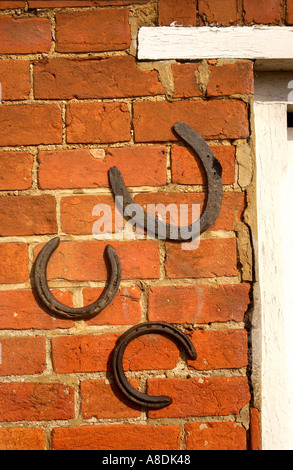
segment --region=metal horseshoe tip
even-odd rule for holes
[[[184,228],[184,233],[190,234],[189,238],[185,235],[183,239],[176,227],[166,224],[142,210],[141,206],[136,204],[129,193],[119,169],[115,167],[109,168],[109,177],[112,190],[115,196],[120,196],[122,201],[121,207],[118,206],[119,210],[124,214],[126,207],[131,204],[134,210],[137,206],[137,212],[142,211],[144,216],[141,226],[146,232],[148,227],[154,227],[154,234],[157,238],[162,233],[166,234],[165,240],[184,242],[192,239],[194,233],[201,234],[213,224],[217,217],[221,207],[223,194],[222,177],[222,168],[220,163],[216,158],[210,147],[198,133],[188,125],[182,122],[177,122],[174,126],[175,132],[191,147],[201,160],[206,173],[208,190],[205,208],[199,222],[198,221]]]
[[[91,304],[85,307],[77,308],[68,307],[57,300],[50,291],[47,280],[47,265],[52,254],[56,249],[61,241],[58,236],[46,244],[39,253],[35,262],[34,277],[35,284],[38,295],[43,305],[56,315],[62,318],[74,320],[87,320],[94,317],[103,310],[113,299],[119,287],[121,276],[121,268],[119,259],[115,250],[110,245],[106,246],[105,251],[106,257],[110,264],[111,273],[108,285],[101,297]]]
[[[123,368],[123,356],[127,346],[128,346],[131,341],[140,336],[148,334],[159,334],[164,335],[175,341],[184,348],[189,358],[195,360],[197,356],[195,348],[189,338],[181,331],[175,327],[163,322],[146,322],[133,327],[127,331],[118,339],[117,344],[114,350],[112,362],[114,378],[117,385],[122,393],[133,402],[139,405],[147,408],[160,409],[170,405],[172,403],[172,399],[167,396],[151,396],[140,392],[130,385],[125,375]]]

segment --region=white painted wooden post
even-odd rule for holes
[[[287,361],[287,350],[285,332],[286,325],[285,318],[285,287],[287,271],[285,270],[284,259],[286,252],[283,235],[284,225],[284,216],[290,217],[288,210],[288,202],[284,204],[284,183],[287,173],[287,104],[280,103],[256,102],[254,108],[256,127],[257,190],[258,249],[258,280],[260,288],[260,302],[262,337],[261,359],[262,417],[262,441],[264,450],[284,450],[289,447],[293,448],[289,431],[290,419],[289,409]]]

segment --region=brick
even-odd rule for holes
[[[0,54],[17,54],[48,53],[50,50],[52,37],[51,32],[51,24],[49,19],[36,17],[14,19],[11,15],[4,15],[0,17]]]
[[[83,7],[90,6],[119,6],[130,5],[134,3],[137,4],[145,4],[150,0],[28,0],[29,6],[31,8],[42,8],[71,7],[75,7],[79,6]]]
[[[173,98],[185,98],[202,96],[202,92],[199,86],[196,76],[197,71],[200,65],[199,63],[178,63],[172,65],[172,69],[174,80],[174,89]]]
[[[80,242],[72,241],[61,243],[57,249],[52,255],[48,267],[48,279],[61,279],[85,281],[105,281],[107,278],[107,267],[104,261],[104,251],[107,244],[109,244],[116,250],[121,262],[122,275],[122,279],[151,279],[160,277],[160,259],[157,241],[148,241],[141,240],[128,242],[111,241],[107,242],[101,241],[82,241]],[[43,245],[38,245],[35,251],[35,256],[39,251]]]
[[[5,284],[10,284],[27,282],[29,280],[28,261],[28,246],[24,243],[0,243],[0,283]]]
[[[137,67],[135,58],[131,56],[115,56],[96,59],[65,59],[61,58],[37,61],[34,64],[34,90],[36,99],[63,99],[118,98],[164,94],[165,91],[160,82],[158,76],[158,72],[154,70],[144,71]]]
[[[111,9],[104,9],[95,11],[61,12],[56,14],[56,51],[61,52],[95,52],[125,50],[130,46],[130,26],[128,21],[129,9],[124,9],[113,8]]]
[[[253,0],[244,0],[243,4],[244,16],[244,20],[245,24],[272,24],[276,25],[280,24],[283,6],[282,0],[259,0],[257,3]]]
[[[186,450],[198,450],[221,451],[225,450],[234,451],[247,450],[246,435],[246,431],[243,426],[234,422],[205,422],[203,423],[189,423],[185,424],[185,430],[186,434],[185,438],[186,446]]]
[[[195,347],[197,352],[197,360],[193,361],[188,361],[188,366],[193,369],[198,370],[234,369],[246,367],[248,363],[248,347],[247,334],[245,330],[223,330],[219,331],[215,330],[211,330],[205,331],[201,330],[197,330],[193,332],[191,340]]]
[[[208,101],[199,100],[195,101],[157,102],[146,102],[134,103],[134,121],[135,142],[150,142],[175,141],[179,139],[172,130],[174,124],[178,121],[183,121],[192,127],[205,139],[228,139],[247,138],[249,134],[247,107],[245,103],[237,100],[218,100]]]
[[[167,277],[172,278],[201,278],[227,276],[238,276],[237,265],[236,239],[207,239],[200,241],[199,249],[193,250],[182,250],[181,245],[173,245],[167,242],[166,247],[167,256],[165,265]]]
[[[92,215],[94,208],[98,205],[107,205],[111,210],[110,224],[111,226],[109,233],[114,233],[115,229],[115,201],[112,195],[102,195],[92,196],[85,195],[81,196],[74,196],[62,198],[61,205],[61,223],[63,232],[71,234],[92,234],[95,221],[100,217],[97,215]],[[104,226],[103,230],[107,233],[109,228]],[[122,223],[121,230],[123,229],[123,221]]]
[[[253,62],[237,62],[233,64],[215,65],[210,65],[210,76],[207,88],[207,96],[219,96],[239,94],[252,94],[254,91],[254,81]]]
[[[40,305],[36,291],[29,288],[29,290],[21,289],[19,290],[14,290],[0,291],[0,329],[24,330],[29,329],[42,329],[47,330],[61,328],[65,329],[73,326],[74,322],[70,320],[64,320],[53,317],[52,313],[48,314],[44,307]],[[56,289],[52,289],[51,292],[60,302],[72,307],[73,303],[71,292],[63,292]]]
[[[207,285],[185,286],[154,286],[150,287],[148,297],[148,317],[150,321],[164,321],[172,323],[194,323],[198,324],[233,321],[240,322],[244,320],[244,316],[250,302],[249,296],[250,284],[226,284],[211,286]]]
[[[261,431],[260,414],[258,409],[251,407],[250,410],[250,450],[253,450],[258,451],[262,450],[261,439]]]
[[[107,371],[111,367],[111,359],[112,353],[119,335],[117,334],[106,334],[98,336],[90,335],[65,336],[52,338],[52,356],[54,369],[56,373],[65,373],[88,372]],[[164,337],[157,335],[148,335],[133,341],[127,348],[124,355],[123,366],[125,371],[134,370],[173,369],[176,365],[179,358],[179,354],[177,346]]]
[[[66,123],[67,129],[67,143],[112,143],[129,141],[131,137],[130,130],[130,115],[126,103],[72,103],[67,105]]]
[[[25,7],[25,0],[2,0],[0,4],[0,10],[8,9],[21,8]]]
[[[188,225],[196,221],[197,217],[193,221],[192,214],[193,210],[192,206],[200,205],[200,212],[202,213],[206,199],[206,195],[203,193],[144,193],[136,196],[134,200],[146,210],[147,210],[147,205],[157,205],[162,204],[164,207],[160,214],[160,220],[170,223],[178,226],[180,219],[180,215],[183,211],[180,206],[183,205],[188,208]],[[208,230],[225,230],[230,231],[234,229],[236,223],[240,222],[245,206],[245,197],[243,193],[228,192],[223,194],[223,199],[221,209],[217,219],[209,228]],[[170,209],[177,207],[178,214],[174,209],[173,220],[170,219],[170,213],[165,213],[165,208],[170,204]],[[147,212],[152,214],[154,217],[154,212],[150,207]],[[181,225],[187,225],[187,221]]]
[[[173,399],[173,403],[169,406],[160,410],[149,410],[149,418],[174,417],[190,417],[219,416],[238,415],[243,407],[249,402],[250,398],[249,385],[246,377],[213,377],[215,378],[165,379],[148,379],[148,395],[169,396]]]
[[[97,316],[86,322],[91,325],[132,325],[140,322],[141,316],[141,309],[140,302],[141,292],[138,287],[121,287],[118,291],[112,302]],[[103,288],[84,288],[83,293],[84,305],[88,305],[93,302],[102,294]]]
[[[52,435],[53,439],[52,446],[52,450],[150,450],[172,450],[180,449],[180,438],[181,430],[180,426],[125,424],[106,424],[108,425],[90,426],[83,426],[75,428],[54,428]]]
[[[109,384],[102,380],[88,380],[81,382],[81,408],[83,419],[89,419],[93,418],[102,419],[108,419],[131,418],[140,417],[141,413],[139,407],[133,406],[132,402],[126,398],[114,383]],[[133,379],[129,382],[134,388],[138,388],[139,384],[139,379]]]
[[[0,376],[38,374],[42,373],[46,367],[46,344],[44,336],[39,336],[35,337],[16,337],[0,338],[1,350]]]
[[[0,383],[0,421],[6,422],[25,421],[36,421],[62,419],[69,419],[74,418],[74,391],[72,387],[57,383]]]
[[[31,235],[52,234],[57,233],[56,206],[55,196],[45,195],[43,196],[8,196],[0,198],[0,236]]]
[[[0,190],[22,190],[31,188],[32,182],[33,156],[27,152],[0,152]]]
[[[38,156],[39,164],[39,184],[41,189],[59,189],[109,187],[108,169],[114,166],[119,167],[127,186],[160,186],[166,184],[166,148],[162,146],[158,146],[154,147],[150,146],[142,147],[111,148],[95,150],[81,149],[53,151],[41,151]],[[132,171],[134,167],[137,171]]]
[[[0,110],[0,117],[2,124],[2,130],[0,138],[0,146],[38,145],[41,144],[57,144],[62,142],[62,127],[61,110],[59,106],[50,104],[46,105],[24,105],[2,106]]]
[[[45,433],[43,429],[31,428],[2,428],[0,431],[0,450],[18,451],[23,450],[45,450]]]
[[[200,161],[189,148],[173,145],[171,152],[171,159],[172,181],[173,183],[184,184],[194,184],[205,185],[207,182],[204,170]],[[213,146],[212,144],[211,148],[214,154],[219,161],[222,167],[222,178],[223,184],[233,184],[235,181],[235,147],[229,145]]]
[[[123,367],[125,371],[148,370],[173,369],[176,365],[179,358],[179,351],[177,346],[167,338],[163,336],[154,334],[148,334],[140,337],[132,341],[127,347],[123,359]]]
[[[239,0],[198,0],[198,12],[201,25],[223,25],[228,26],[232,24],[238,24],[241,19],[241,8]]]
[[[196,0],[181,0],[175,4],[173,0],[159,0],[158,7],[159,25],[164,26],[170,25],[175,22],[179,25],[196,25]]]
[[[2,100],[20,100],[29,98],[30,90],[30,66],[29,61],[17,60],[2,60],[0,63],[0,78],[2,93]]]
[[[89,372],[107,371],[110,366],[111,360],[111,354],[115,346],[115,344],[119,336],[118,334],[105,334],[100,336],[90,335],[60,336],[52,338],[52,356],[54,371],[57,373],[66,373]]]
[[[289,25],[293,25],[293,0],[287,0],[287,4],[286,19],[286,24]]]

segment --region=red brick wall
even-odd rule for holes
[[[180,24],[200,26],[204,25],[293,24],[293,0],[180,0],[9,0],[0,2],[0,80],[2,87],[0,150],[0,333],[1,352],[0,375],[0,449],[148,449],[178,450],[259,448],[259,410],[254,408],[249,372],[249,307],[252,303],[251,286],[254,280],[249,230],[243,219],[249,203],[247,191],[251,153],[250,114],[253,95],[253,64],[249,61],[223,61],[136,63],[134,42],[140,26]],[[77,307],[90,303],[100,295],[107,276],[103,253],[106,242],[92,239],[93,207],[98,203],[114,204],[106,173],[110,166],[118,165],[138,203],[205,203],[205,179],[200,166],[188,149],[175,139],[170,127],[179,120],[189,123],[207,140],[223,167],[224,199],[219,217],[203,236],[198,251],[183,251],[179,245],[157,240],[116,241],[111,243],[117,250],[122,266],[122,282],[115,300],[97,317],[85,323],[52,318],[40,305],[36,298],[31,274],[36,255],[45,242],[58,234],[62,243],[50,261],[48,275],[53,293],[63,303]],[[173,398],[173,404],[161,410],[142,411],[123,398],[113,383],[109,358],[119,336],[137,322],[163,320],[178,326],[189,335],[198,352],[198,360],[185,363],[176,346],[167,339],[151,335],[133,343],[126,354],[125,367],[134,386],[151,394],[167,394]]]

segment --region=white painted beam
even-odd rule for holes
[[[173,59],[183,60],[212,59],[222,58],[227,59],[239,58],[240,59],[287,59],[293,59],[293,27],[272,27],[266,26],[238,27],[174,27],[142,27],[139,32],[138,39],[138,60],[169,60]]]

